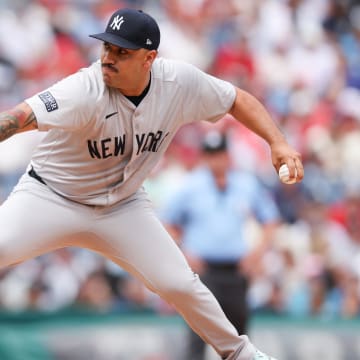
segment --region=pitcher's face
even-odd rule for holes
[[[110,87],[119,89],[125,95],[131,95],[133,96],[140,95],[145,85],[147,84],[152,63],[157,55],[157,51],[155,50],[140,49],[134,50],[124,48],[104,42],[102,49],[101,57],[102,73],[105,84]],[[136,94],[137,90],[141,92]]]

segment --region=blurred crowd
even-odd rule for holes
[[[96,60],[100,51],[99,43],[89,38],[88,34],[102,32],[110,13],[122,6],[141,8],[150,13],[158,20],[162,33],[160,56],[185,60],[252,93],[264,103],[291,143],[302,153],[305,169],[304,182],[296,185],[284,185],[280,183],[272,166],[267,145],[253,134],[230,118],[224,118],[214,126],[229,136],[233,166],[254,173],[273,195],[281,215],[281,220],[273,236],[272,245],[253,268],[248,301],[252,310],[298,316],[316,316],[353,318],[360,314],[360,0],[148,0],[144,1],[56,0],[1,0],[0,8],[0,111],[5,110],[63,77]],[[149,308],[164,314],[173,310],[118,267],[90,252],[81,249],[69,248],[45,255],[0,272],[0,309],[18,311],[31,309],[53,311],[71,306],[88,307],[101,311],[135,308]],[[180,130],[166,155],[145,185],[160,215],[169,195],[176,190],[185,175],[201,161],[198,143],[210,126],[202,123],[188,126]],[[32,149],[43,135],[35,132],[17,136],[0,144],[0,202],[4,201],[28,163]],[[246,229],[250,246],[258,241],[263,228],[250,215]]]

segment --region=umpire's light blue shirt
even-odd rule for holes
[[[249,173],[230,171],[227,176],[227,186],[225,191],[221,192],[217,187],[210,171],[206,168],[200,168],[189,175],[180,190],[170,198],[162,214],[162,220],[168,224],[179,226],[183,232],[182,245],[184,250],[212,262],[235,262],[242,258],[248,251],[246,240],[244,236],[244,227],[250,216],[255,217],[259,222],[264,224],[269,222],[278,221],[279,213],[270,193],[266,190],[255,176]]]

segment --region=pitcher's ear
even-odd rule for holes
[[[150,68],[152,64],[156,57],[158,53],[157,50],[151,50],[147,51],[147,52],[145,56],[145,64],[149,66]]]

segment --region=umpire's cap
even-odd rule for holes
[[[126,49],[137,49],[144,48],[150,50],[157,50],[160,42],[160,30],[158,24],[151,16],[140,10],[125,8],[113,13],[108,23],[104,33],[89,35],[92,37]]]
[[[226,134],[216,131],[209,131],[204,137],[202,141],[201,148],[203,152],[203,153],[207,153],[209,154],[223,152],[227,151],[228,147],[228,143]]]

